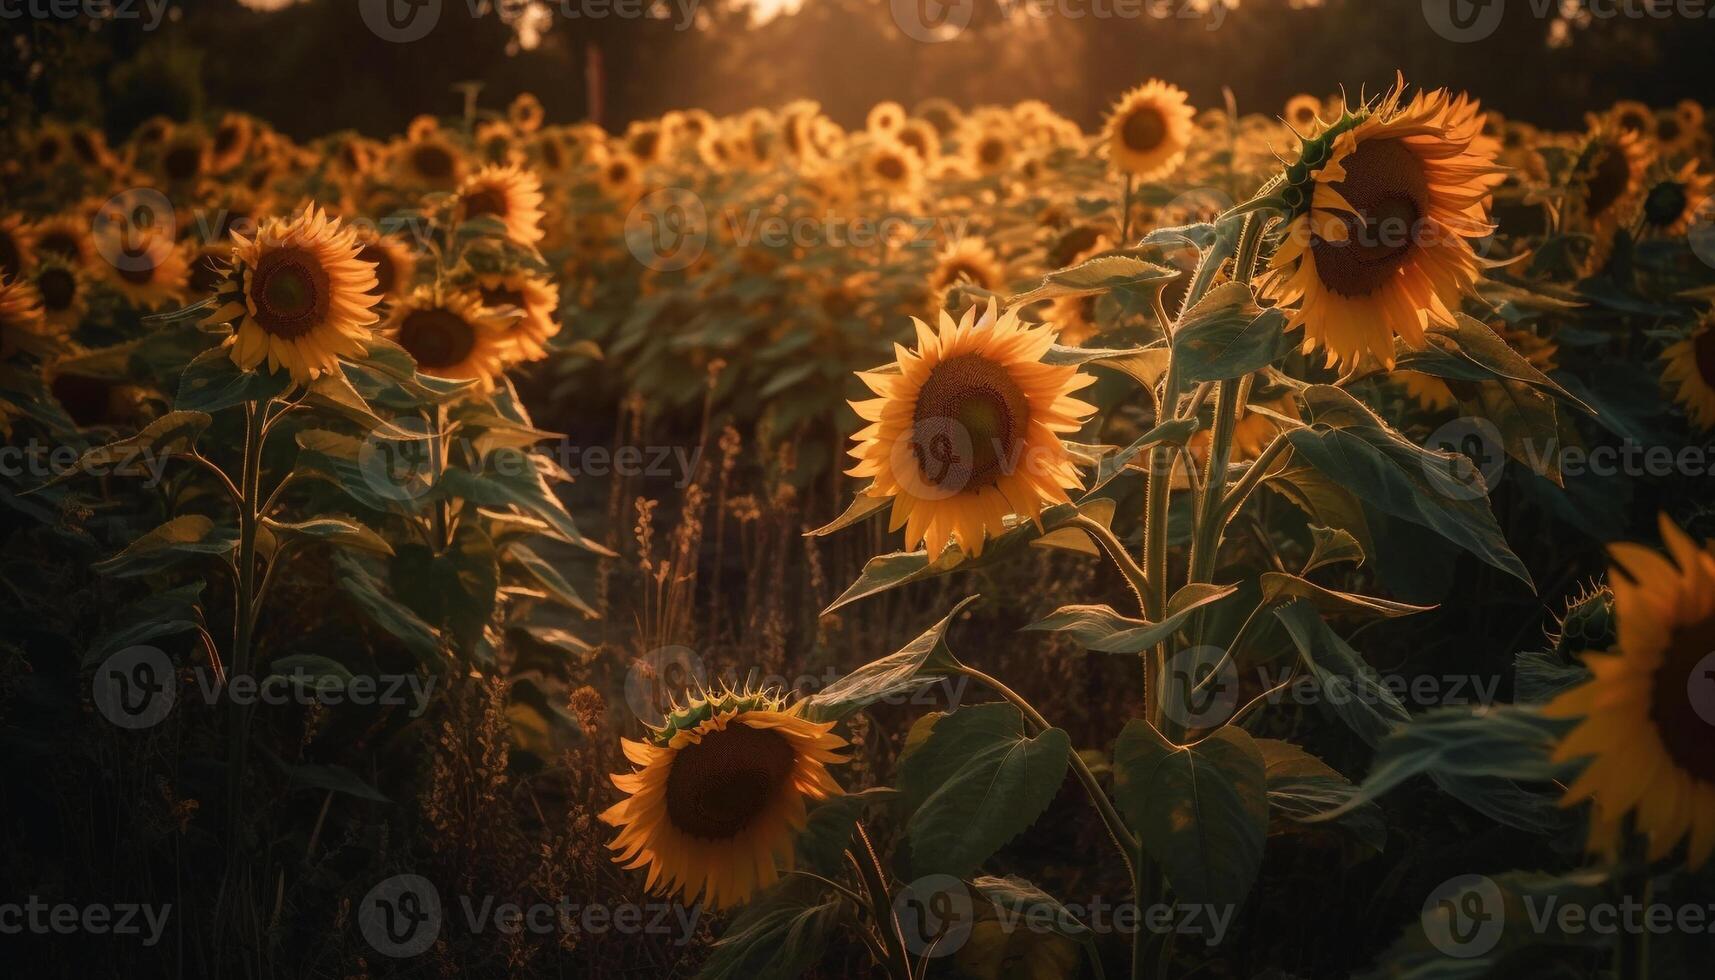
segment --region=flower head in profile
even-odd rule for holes
[[[682,895],[686,903],[700,899],[718,910],[741,903],[779,879],[780,868],[793,868],[795,836],[807,824],[807,803],[842,793],[826,766],[847,761],[840,753],[847,741],[832,733],[833,723],[811,721],[769,692],[705,692],[671,713],[644,741],[621,740],[624,753],[634,770],[610,777],[626,798],[601,814],[601,819],[619,830],[609,847],[616,852],[615,861],[630,869],[648,868],[646,887],[660,895]]]
[[[1345,113],[1316,137],[1304,141],[1300,160],[1288,168],[1282,193],[1293,211],[1263,283],[1265,294],[1290,312],[1289,329],[1303,329],[1305,352],[1323,350],[1328,361],[1347,369],[1367,354],[1391,368],[1396,336],[1412,347],[1423,347],[1429,325],[1451,325],[1458,305],[1472,290],[1483,266],[1470,241],[1492,231],[1488,216],[1492,191],[1505,175],[1478,143],[1484,119],[1475,103],[1440,90],[1405,100],[1398,86],[1376,105]]]
[[[1568,787],[1562,805],[1591,801],[1590,848],[1610,852],[1619,842],[1627,817],[1648,842],[1648,859],[1659,860],[1688,840],[1687,864],[1700,868],[1715,851],[1715,755],[1710,749],[1715,720],[1715,692],[1710,675],[1715,669],[1715,552],[1696,543],[1664,516],[1660,525],[1669,556],[1639,545],[1624,543],[1610,547],[1617,640],[1613,649],[1583,654],[1591,679],[1560,694],[1543,709],[1549,716],[1581,719],[1555,750],[1556,760],[1589,759],[1581,775]]]
[[[1072,367],[1043,363],[1056,335],[1052,327],[1024,325],[1014,309],[999,314],[993,302],[980,315],[974,306],[957,322],[943,311],[938,331],[917,320],[917,348],[896,347],[896,361],[886,369],[858,373],[878,398],[851,404],[868,424],[852,437],[857,444],[848,452],[859,461],[848,474],[875,480],[866,495],[892,498],[890,530],[904,529],[908,548],[923,542],[935,554],[951,539],[965,553],[981,554],[986,536],[1002,533],[1012,515],[1039,521],[1043,507],[1068,501],[1067,489],[1083,486],[1081,478],[1060,436],[1078,430],[1094,408],[1071,395],[1095,380]]]
[[[492,310],[512,309],[518,312],[506,328],[504,340],[513,347],[519,360],[532,361],[547,357],[546,343],[561,330],[557,314],[559,303],[559,289],[551,279],[521,269],[484,274],[476,278],[475,287],[483,306]]]
[[[258,227],[254,240],[235,233],[229,272],[218,288],[214,320],[235,325],[230,345],[232,361],[247,372],[266,362],[270,373],[285,368],[299,385],[338,369],[339,358],[362,356],[376,316],[375,265],[361,260],[355,232],[313,205],[290,219],[269,218]]]
[[[1689,336],[1668,347],[1662,354],[1665,364],[1662,375],[1665,384],[1696,426],[1705,431],[1715,429],[1715,315],[1704,319]]]

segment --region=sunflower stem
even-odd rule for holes
[[[1131,206],[1133,194],[1134,179],[1133,175],[1128,173],[1125,177],[1122,199],[1121,218],[1121,242],[1127,242],[1130,238]]]
[[[1082,529],[1092,537],[1125,578],[1141,610],[1144,606],[1149,583],[1143,570],[1131,556],[1112,529],[1087,515],[1080,513],[1070,521],[1068,525]]]
[[[239,540],[237,544],[233,649],[229,658],[229,678],[247,676],[252,670],[251,655],[255,615],[257,549],[256,545],[260,514],[260,476],[267,404],[260,401],[245,402],[245,432],[239,486]],[[227,884],[236,887],[238,867],[244,772],[247,763],[250,713],[240,699],[231,699],[229,709],[232,728],[228,747],[227,826],[228,867]]]
[[[901,980],[912,980],[912,970],[902,928],[895,914],[886,882],[886,876],[866,829],[861,820],[854,823],[854,832],[862,846],[860,852],[847,851],[863,880],[871,902],[871,911],[891,962],[887,964],[890,974]]]

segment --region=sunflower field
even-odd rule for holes
[[[1101,118],[1083,121],[1041,99],[885,98],[843,115],[806,96],[726,112],[686,107],[606,125],[474,82],[393,131],[292,133],[243,108],[153,113],[124,131],[70,113],[10,112],[0,173],[0,819],[0,951],[17,977],[1168,978],[1688,978],[1706,974],[1715,943],[1715,124],[1699,99],[1591,101],[1568,127],[1502,115],[1485,92],[1389,74],[1248,107],[1144,61],[1104,87]]]

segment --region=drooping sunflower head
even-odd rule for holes
[[[1583,655],[1592,679],[1559,695],[1543,709],[1549,716],[1582,719],[1555,749],[1556,760],[1590,759],[1581,774],[1568,788],[1562,805],[1591,801],[1589,846],[1595,851],[1613,852],[1629,814],[1637,831],[1648,839],[1647,859],[1662,860],[1688,839],[1687,864],[1696,869],[1715,852],[1715,753],[1709,752],[1711,731],[1715,723],[1715,553],[1693,541],[1664,515],[1660,526],[1670,557],[1636,544],[1614,544],[1610,549],[1617,643],[1612,650]]]
[[[1704,431],[1715,429],[1715,315],[1704,319],[1689,336],[1668,347],[1662,354],[1665,364],[1662,376],[1664,384],[1671,390],[1675,399],[1685,410],[1692,423]]]
[[[375,267],[359,259],[356,233],[317,207],[308,207],[291,219],[271,218],[260,224],[254,240],[235,234],[229,273],[216,294],[221,303],[212,319],[235,324],[229,354],[238,367],[249,372],[266,361],[271,373],[285,366],[296,384],[306,384],[325,373],[338,370],[339,358],[363,356],[376,316]]]
[[[560,323],[557,317],[559,294],[557,285],[546,277],[521,269],[478,275],[474,285],[483,307],[496,312],[515,310],[507,322],[503,340],[514,348],[518,359],[528,361],[541,360],[547,356],[546,342],[560,331]]]
[[[1575,218],[1585,223],[1594,236],[1597,254],[1591,258],[1594,265],[1611,249],[1613,233],[1629,216],[1642,194],[1644,179],[1653,161],[1647,140],[1636,133],[1610,124],[1601,126],[1589,134],[1576,160],[1571,180],[1572,201]]]
[[[983,239],[975,237],[962,237],[949,244],[936,258],[927,283],[932,299],[941,307],[955,286],[965,283],[996,294],[1005,288],[1008,278],[1006,266],[991,247]]]
[[[1121,96],[1107,119],[1105,133],[1108,158],[1116,171],[1146,181],[1158,180],[1170,174],[1183,160],[1193,139],[1195,111],[1188,103],[1186,93],[1167,83],[1153,79]]]
[[[1060,436],[1078,430],[1094,408],[1071,395],[1095,380],[1075,368],[1041,362],[1055,341],[1051,327],[1024,325],[1013,308],[1000,315],[992,301],[979,318],[975,305],[957,323],[943,311],[938,332],[916,320],[917,348],[896,347],[896,362],[887,370],[858,373],[878,398],[851,404],[868,424],[851,438],[858,444],[848,452],[859,462],[848,474],[875,480],[865,493],[892,499],[890,531],[903,527],[908,548],[924,542],[935,555],[951,540],[965,553],[980,554],[986,536],[1002,532],[1010,515],[1039,521],[1043,506],[1068,501],[1066,490],[1083,484]]]
[[[385,325],[386,334],[412,356],[420,373],[445,379],[474,381],[479,392],[489,392],[513,353],[504,319],[484,307],[479,296],[467,291],[442,291],[422,286],[394,307]]]
[[[509,237],[520,244],[533,245],[542,239],[543,199],[540,182],[535,175],[514,165],[500,166],[490,164],[464,181],[458,192],[457,216],[462,222],[479,217],[492,217],[505,225]]]
[[[1287,168],[1282,195],[1293,209],[1263,282],[1264,294],[1291,311],[1288,329],[1303,328],[1305,351],[1324,350],[1327,360],[1347,368],[1367,354],[1391,368],[1395,336],[1419,348],[1430,323],[1451,325],[1455,308],[1471,292],[1482,267],[1470,241],[1492,232],[1488,217],[1493,189],[1505,176],[1477,143],[1483,119],[1473,103],[1455,99],[1444,90],[1419,94],[1406,104],[1398,87],[1374,107],[1345,112],[1318,136],[1303,142],[1299,161]]]

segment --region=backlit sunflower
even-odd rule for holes
[[[897,134],[898,142],[917,156],[920,162],[925,165],[931,165],[939,158],[941,137],[934,127],[924,120],[916,119],[909,122],[900,128]]]
[[[1304,142],[1300,160],[1289,168],[1283,193],[1294,210],[1262,284],[1266,295],[1291,311],[1288,329],[1304,328],[1304,351],[1325,350],[1327,359],[1348,368],[1367,353],[1391,368],[1395,334],[1415,348],[1424,345],[1423,331],[1430,323],[1452,325],[1454,309],[1472,290],[1482,266],[1469,241],[1491,233],[1488,215],[1492,189],[1503,177],[1491,158],[1472,147],[1483,123],[1473,104],[1453,100],[1445,90],[1421,93],[1403,106],[1398,86],[1375,107],[1344,113],[1322,134]]]
[[[649,868],[645,888],[668,897],[681,893],[686,903],[700,900],[718,911],[744,902],[795,865],[794,836],[807,825],[807,803],[844,792],[825,767],[847,761],[840,751],[849,743],[832,733],[833,723],[811,722],[768,693],[730,692],[696,697],[688,706],[677,708],[643,741],[622,740],[623,752],[635,771],[610,777],[626,798],[603,812],[600,818],[620,831],[609,847],[626,869]]]
[[[664,131],[658,123],[647,121],[636,121],[629,126],[622,142],[628,152],[643,164],[654,163],[664,158],[668,151]]]
[[[1589,763],[1564,794],[1563,806],[1591,800],[1590,846],[1593,851],[1613,851],[1629,814],[1637,831],[1648,839],[1648,860],[1663,859],[1689,836],[1688,865],[1701,867],[1715,850],[1715,754],[1710,751],[1711,728],[1715,726],[1715,691],[1710,678],[1715,669],[1715,554],[1696,543],[1663,515],[1661,529],[1671,560],[1648,548],[1623,542],[1610,547],[1618,643],[1609,651],[1584,654],[1592,679],[1561,694],[1543,709],[1549,716],[1583,719],[1559,744],[1554,758],[1563,761],[1589,757]]]
[[[466,291],[439,291],[431,287],[421,287],[393,308],[384,328],[388,336],[411,354],[422,374],[453,380],[475,380],[479,391],[491,391],[496,377],[501,374],[511,349],[504,321],[483,307],[479,297]]]
[[[69,212],[44,218],[31,228],[31,237],[35,252],[40,259],[56,257],[80,269],[93,268],[99,261],[87,218]]]
[[[537,97],[528,92],[522,92],[514,99],[508,109],[508,119],[512,126],[521,133],[528,134],[535,132],[541,127],[544,117],[543,107]]]
[[[183,300],[189,280],[189,261],[183,250],[163,232],[146,228],[133,228],[104,235],[97,243],[97,250],[107,258],[106,271],[108,280],[133,306],[143,309],[156,309]]]
[[[966,143],[967,151],[966,163],[971,171],[980,176],[992,176],[1006,171],[1010,166],[1013,156],[1013,148],[1005,134],[984,129],[979,126],[975,135]]]
[[[1572,178],[1572,211],[1586,224],[1593,239],[1592,252],[1586,263],[1592,269],[1600,267],[1611,253],[1615,231],[1628,221],[1643,192],[1643,183],[1652,161],[1648,142],[1633,132],[1604,125],[1589,135],[1577,159]]]
[[[33,233],[31,227],[19,213],[0,215],[0,278],[17,277],[34,263]]]
[[[1715,429],[1715,316],[1710,316],[1698,325],[1690,336],[1668,347],[1662,354],[1665,364],[1662,376],[1664,383],[1672,390],[1675,400],[1684,407],[1692,422],[1705,431]]]
[[[904,126],[908,115],[899,103],[891,101],[884,101],[878,103],[871,108],[866,117],[866,128],[872,133],[878,135],[896,135],[898,130]]]
[[[600,166],[597,177],[598,185],[607,198],[628,206],[642,191],[642,174],[638,162],[628,154],[622,151],[610,153]]]
[[[53,351],[55,332],[44,318],[40,296],[35,286],[28,281],[0,276],[0,360],[9,360],[20,350],[41,356]]]
[[[954,287],[962,283],[968,283],[989,292],[1000,292],[1005,288],[1008,278],[1005,265],[992,249],[981,238],[965,237],[956,240],[939,254],[928,278],[928,288],[938,307]]]
[[[1644,237],[1676,237],[1685,235],[1698,219],[1700,211],[1709,200],[1715,183],[1715,176],[1698,173],[1698,160],[1692,159],[1672,173],[1659,173],[1645,186],[1640,213],[1640,235]]]
[[[505,225],[509,237],[520,244],[533,245],[543,237],[541,226],[543,196],[539,179],[534,174],[515,166],[487,166],[463,182],[458,193],[457,213],[460,221],[486,216],[495,218]]]
[[[209,151],[210,169],[216,173],[224,173],[236,167],[243,162],[257,130],[251,118],[241,113],[232,112],[225,115],[215,129],[210,140]]]
[[[474,135],[474,143],[478,157],[483,161],[493,164],[508,164],[517,162],[521,155],[515,133],[511,125],[505,121],[492,119],[477,123]]]
[[[1323,109],[1322,100],[1314,96],[1302,93],[1289,98],[1285,107],[1283,117],[1287,124],[1295,131],[1307,135],[1314,135],[1313,130]]]
[[[209,171],[211,162],[209,141],[205,133],[199,127],[178,127],[162,147],[156,161],[156,171],[164,181],[171,185],[185,185],[195,182]]]
[[[377,318],[374,267],[360,260],[355,232],[312,206],[291,219],[269,219],[260,226],[253,240],[235,234],[230,271],[217,294],[221,304],[211,319],[234,324],[229,356],[242,370],[255,370],[265,359],[270,373],[285,367],[296,384],[306,384],[325,373],[337,371],[340,357],[361,356]]]
[[[401,298],[412,289],[417,263],[417,258],[409,243],[398,235],[384,234],[369,228],[360,228],[357,238],[359,246],[357,257],[360,261],[374,265],[375,285],[370,291],[384,301],[390,302]]]
[[[550,279],[519,269],[479,276],[476,281],[476,290],[483,306],[492,309],[515,308],[524,314],[507,325],[504,340],[515,348],[518,358],[529,362],[547,357],[546,341],[559,332],[560,324],[556,315],[559,302],[558,288]]]
[[[398,144],[393,149],[393,169],[395,178],[406,184],[446,191],[456,188],[464,177],[466,166],[462,150],[435,131],[429,131],[417,137]]]
[[[868,424],[851,438],[858,444],[848,452],[859,461],[848,474],[875,480],[865,494],[891,498],[890,531],[904,527],[907,548],[923,544],[936,555],[951,538],[962,551],[980,555],[986,535],[1002,533],[1011,514],[1037,521],[1044,506],[1068,501],[1067,490],[1083,484],[1059,435],[1077,431],[1094,408],[1071,395],[1095,380],[1072,366],[1049,366],[1041,361],[1055,341],[1052,328],[1025,326],[1014,309],[998,315],[992,301],[979,319],[975,305],[957,323],[943,311],[938,332],[916,319],[917,349],[896,348],[896,370],[861,372],[857,376],[880,397],[851,404]]]
[[[1622,131],[1639,136],[1649,136],[1654,130],[1654,113],[1646,104],[1633,100],[1622,100],[1615,103],[1608,112],[1608,119]]]
[[[892,196],[909,195],[917,189],[922,173],[922,160],[902,144],[890,138],[873,140],[863,159],[864,184]]]
[[[1158,180],[1170,174],[1183,160],[1192,140],[1195,111],[1187,102],[1187,94],[1176,87],[1158,80],[1151,80],[1120,97],[1106,122],[1105,131],[1108,158],[1116,171],[1147,181]]]
[[[34,283],[40,297],[43,318],[55,332],[66,333],[78,325],[87,307],[87,280],[82,270],[57,257],[43,262],[34,273]]]

